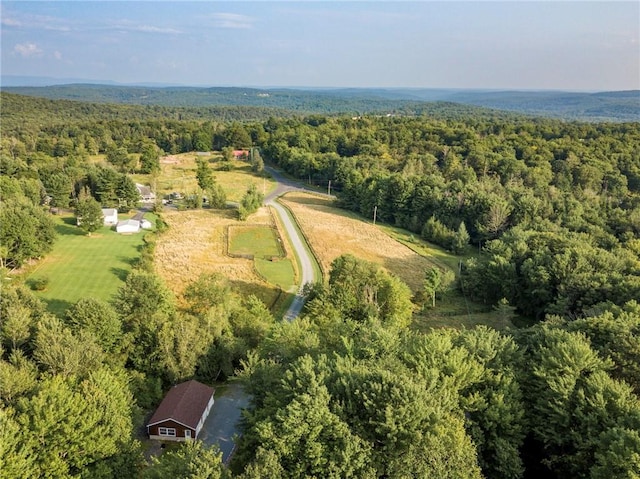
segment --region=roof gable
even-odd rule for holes
[[[171,419],[195,430],[214,392],[214,389],[195,380],[191,380],[175,386],[169,391],[149,421],[148,426]]]

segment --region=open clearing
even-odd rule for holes
[[[294,284],[296,275],[293,254],[285,234],[283,238],[287,259],[276,261],[266,261],[262,258],[276,255],[260,253],[271,240],[265,237],[257,241],[263,230],[274,228],[274,221],[267,208],[263,208],[244,222],[236,221],[234,210],[192,210],[180,212],[168,208],[163,216],[171,228],[159,238],[155,254],[156,271],[179,296],[187,285],[204,272],[219,272],[229,278],[232,285],[243,294],[255,294],[269,306],[276,309],[286,300],[279,290],[289,291],[288,284]],[[281,197],[281,201],[294,215],[325,275],[330,271],[330,263],[340,255],[349,253],[355,256],[381,265],[407,283],[414,293],[422,290],[425,270],[435,265],[456,270],[460,258],[415,237],[408,232],[384,225],[374,225],[353,213],[334,207],[331,198],[300,192],[291,192]],[[436,309],[416,313],[414,325],[423,330],[442,326],[471,327],[477,324],[486,324],[499,329],[511,327],[511,322],[497,316],[485,306],[472,303],[455,293],[450,293],[439,300]],[[163,176],[168,173],[163,192],[195,190],[195,153],[171,156],[171,163],[163,163]],[[239,201],[248,186],[260,179],[251,173],[248,163],[236,161],[232,172],[216,171],[216,179],[226,190],[230,200]],[[248,236],[233,239],[229,245],[228,231],[233,236],[237,231],[248,227]],[[238,254],[255,254],[255,260],[229,257],[227,248]],[[264,187],[267,192],[274,184],[266,180]],[[184,189],[176,186],[184,181],[188,186]]]
[[[245,258],[234,258],[226,254],[228,226],[245,226],[249,225],[270,229],[274,226],[272,217],[267,208],[263,207],[256,213],[250,216],[246,223],[237,221],[235,210],[191,210],[179,212],[173,209],[166,209],[163,217],[169,226],[168,230],[159,237],[156,245],[154,261],[157,272],[171,289],[179,296],[187,285],[204,273],[219,272],[229,279],[233,287],[245,295],[254,294],[271,308],[280,296],[280,291],[275,285],[262,279],[256,268],[253,260]],[[279,274],[278,281],[283,281]],[[286,261],[282,260],[273,264]]]
[[[88,297],[109,301],[124,283],[126,276],[139,257],[145,231],[129,235],[119,234],[108,227],[104,227],[88,236],[75,225],[75,217],[71,215],[55,217],[58,236],[52,252],[45,257],[29,275],[27,281],[45,277],[49,279],[47,290],[35,293],[47,303],[50,312],[60,315],[81,298]]]
[[[392,238],[379,227],[366,222],[354,214],[334,207],[331,199],[305,193],[291,192],[282,197],[281,202],[289,208],[295,216],[325,274],[329,272],[331,262],[340,255],[349,253],[355,256],[381,265],[407,283],[414,292],[422,288],[425,270],[433,265],[432,261]]]
[[[236,225],[228,227],[229,243],[229,253],[233,255],[252,255],[261,258],[283,257],[284,253],[280,245],[281,241],[275,229],[267,226],[247,225]]]
[[[290,192],[281,198],[281,202],[287,206],[295,216],[325,274],[329,272],[331,263],[338,255],[349,253],[359,258],[379,264],[408,284],[414,294],[422,289],[426,269],[435,266],[456,270],[460,257],[451,254],[414,236],[409,232],[384,225],[373,225],[353,213],[334,207],[330,198],[299,192]],[[482,324],[488,325],[497,329],[504,329],[514,326],[508,318],[502,318],[493,311],[488,311],[486,306],[468,301],[458,293],[451,292],[438,299],[436,309],[417,312],[414,316],[414,325],[417,329],[426,330],[435,327],[471,327]]]
[[[232,167],[231,171],[223,171],[219,169],[222,158],[221,153],[215,152],[210,155],[201,157],[194,153],[187,153],[162,157],[160,161],[161,172],[156,182],[156,193],[159,198],[176,191],[188,195],[199,191],[196,176],[196,158],[208,160],[218,184],[220,184],[226,193],[228,201],[239,202],[251,184],[255,184],[259,191],[265,193],[274,188],[275,184],[271,179],[262,177],[251,172],[251,167],[248,162],[234,159],[231,163]],[[141,176],[135,181],[152,182],[148,176],[145,178]]]

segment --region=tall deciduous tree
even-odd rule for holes
[[[53,222],[49,216],[39,207],[25,200],[17,200],[11,199],[2,203],[0,210],[0,242],[5,248],[0,249],[3,256],[2,261],[5,267],[11,268],[20,267],[27,260],[40,257],[52,249],[56,234]]]
[[[221,454],[217,449],[205,446],[201,441],[193,441],[184,444],[174,449],[166,451],[159,457],[154,457],[150,466],[143,471],[142,479],[162,479],[170,477],[189,479],[230,479],[231,475],[222,462]]]
[[[101,206],[93,197],[86,196],[79,199],[76,208],[76,216],[79,227],[89,235],[94,232],[103,227],[104,221]]]
[[[140,160],[140,172],[146,174],[154,174],[160,172],[160,161],[159,163],[160,153],[158,147],[154,144],[146,144],[143,149],[141,153]]]
[[[196,180],[197,178],[198,185],[203,191],[207,191],[213,188],[215,184],[215,178],[213,174],[213,171],[209,165],[208,160],[200,158],[197,161]]]
[[[451,286],[455,280],[455,274],[450,270],[443,270],[437,267],[431,267],[425,271],[425,279],[423,283],[425,292],[431,299],[432,307],[436,307],[436,300],[437,294],[447,291]]]
[[[102,368],[93,372],[82,382],[76,383],[73,378],[67,378],[57,375],[40,383],[37,393],[27,399],[20,400],[17,409],[18,413],[16,420],[20,426],[31,433],[25,439],[34,452],[34,463],[39,477],[65,477],[77,475],[90,465],[118,454],[120,445],[127,442],[132,433],[131,412],[131,399],[125,378]]]
[[[251,184],[247,190],[241,201],[238,209],[239,219],[243,221],[247,219],[247,217],[257,211],[262,205],[264,199],[264,195],[258,191],[255,184]]]
[[[121,321],[112,306],[100,300],[93,298],[82,298],[66,311],[67,322],[77,332],[84,330],[92,334],[100,346],[108,353],[112,353],[120,348],[123,337]]]

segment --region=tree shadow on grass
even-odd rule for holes
[[[110,267],[110,271],[122,281],[125,282],[129,273],[128,269],[114,267]]]
[[[68,301],[56,298],[43,298],[43,300],[46,304],[47,310],[58,317],[63,318],[66,312],[73,304]]]
[[[118,262],[132,266],[136,265],[139,261],[139,257],[127,256],[119,256],[115,258]]]
[[[55,227],[57,233],[62,236],[84,236],[87,234],[75,224],[75,218],[63,218],[64,224],[57,224]]]
[[[237,280],[230,280],[230,283],[232,290],[238,293],[243,297],[253,294],[257,297],[270,309],[273,307],[279,296],[279,291],[276,287],[263,284],[253,283]]]

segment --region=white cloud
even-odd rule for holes
[[[2,18],[1,23],[2,25],[9,26],[20,26],[23,24],[19,21],[14,19],[8,18]]]
[[[53,55],[56,60],[62,60],[62,56],[61,52],[58,51],[54,51]]]
[[[181,34],[182,31],[173,28],[169,28],[159,27],[148,25],[139,25],[131,28],[131,30],[146,33],[150,33],[173,34]]]
[[[229,13],[217,13],[210,16],[214,21],[214,25],[221,28],[240,29],[250,29],[253,27],[253,23],[254,19],[248,16],[243,15],[239,14]]]
[[[183,34],[181,30],[169,27],[163,27],[146,24],[139,24],[129,20],[120,20],[113,23],[107,24],[107,28],[121,32],[133,32],[157,34]]]
[[[35,43],[31,43],[27,42],[22,44],[16,44],[14,48],[14,52],[24,57],[38,56],[43,53],[43,50],[38,47]]]

